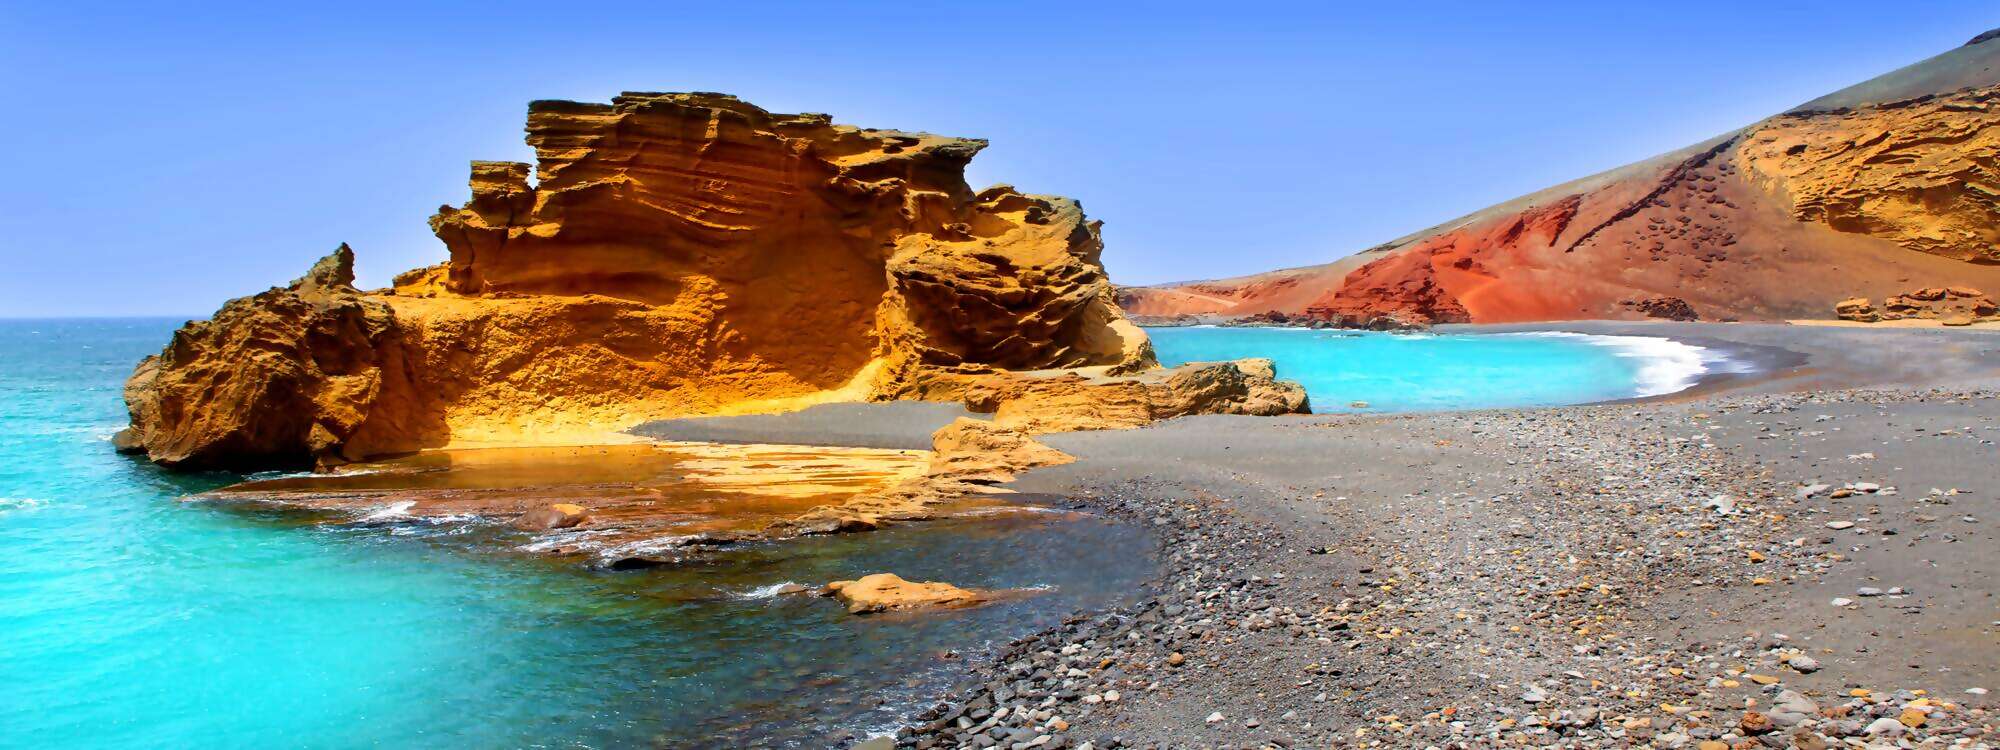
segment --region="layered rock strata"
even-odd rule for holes
[[[391,289],[363,292],[352,287],[352,254],[344,246],[304,280],[226,304],[212,319],[184,326],[164,353],[141,364],[127,386],[132,423],[118,444],[171,466],[243,468],[342,461],[453,444],[582,440],[644,420],[678,415],[773,410],[828,400],[909,398],[947,392],[969,380],[1013,371],[1082,368],[1125,374],[1155,367],[1148,341],[1118,310],[1100,261],[1100,228],[1070,199],[967,186],[962,171],[985,141],[837,125],[821,114],[778,115],[720,94],[627,93],[608,103],[532,102],[526,132],[537,163],[475,162],[466,205],[441,208],[430,224],[449,252],[447,262],[399,275]]]
[[[1939,97],[1926,97],[1852,110],[1788,113],[1763,124],[1745,141],[1738,158],[1770,192],[1788,199],[1794,219],[1822,223],[1834,230],[1882,238],[1913,251],[1982,264],[2000,263],[2000,95],[2000,87],[1987,87]]]
[[[1835,316],[1840,319],[1858,322],[1874,322],[1905,319],[1936,320],[1945,325],[1962,325],[2000,321],[2000,305],[1979,290],[1966,287],[1930,287],[1887,297],[1881,306],[1874,305],[1869,298],[1860,297],[1843,300],[1834,306]]]

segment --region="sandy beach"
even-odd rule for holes
[[[1572,407],[1421,414],[1181,418],[1142,429],[1048,435],[1041,439],[1081,460],[1033,472],[1010,485],[1148,526],[1170,571],[1140,607],[1089,614],[980,659],[970,688],[912,719],[898,743],[918,747],[1199,747],[1694,744],[1768,737],[1786,747],[1804,701],[1827,736],[1976,738],[1993,724],[1986,690],[2000,689],[2000,625],[1996,625],[1996,453],[2000,339],[1981,332],[1714,324],[1585,322],[1465,328],[1664,336],[1706,348],[1754,371],[1714,373],[1688,392],[1643,401]],[[792,441],[893,446],[958,415],[954,406],[824,407],[739,425],[710,420],[648,427],[655,437],[759,440],[771,429]]]

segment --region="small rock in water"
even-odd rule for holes
[[[523,514],[515,519],[513,524],[516,528],[528,531],[546,531],[574,527],[588,520],[589,514],[587,509],[580,505],[565,503],[557,503],[544,506]]]

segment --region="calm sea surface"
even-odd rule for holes
[[[1658,338],[1553,334],[1411,334],[1281,328],[1165,327],[1147,329],[1163,364],[1259,357],[1274,359],[1280,377],[1299,381],[1307,390],[1316,411],[1357,411],[1354,402],[1364,402],[1368,411],[1403,411],[1575,404],[1673,392],[1689,386],[1708,364],[1703,350]]]

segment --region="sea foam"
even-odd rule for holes
[[[1747,366],[1711,349],[1665,338],[1646,336],[1587,334],[1554,331],[1539,331],[1516,334],[1521,335],[1568,338],[1613,350],[1615,356],[1640,360],[1635,375],[1634,397],[1651,397],[1679,392],[1694,386],[1703,376],[1713,372],[1746,372]]]
[[[0,497],[0,513],[13,510],[25,510],[38,508],[47,505],[47,501],[39,498],[23,497]]]
[[[749,599],[766,599],[775,597],[788,587],[800,585],[789,581],[754,588],[738,595],[742,598]]]

